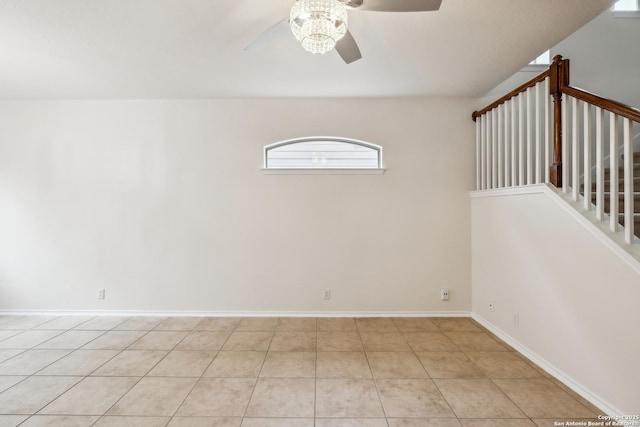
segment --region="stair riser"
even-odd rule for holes
[[[634,220],[634,234],[638,237],[640,237],[640,217],[635,215]],[[619,222],[623,227],[625,222],[624,220],[624,216],[623,215],[619,215]]]
[[[635,215],[634,218],[634,225],[635,229],[638,229],[640,226],[640,216]],[[624,225],[625,220],[625,216],[623,214],[619,214],[619,223],[622,225]]]
[[[640,192],[640,178],[634,178],[634,186],[633,191],[636,192]],[[624,191],[624,180],[620,179],[619,182],[618,191]],[[610,181],[606,181],[605,180],[604,185],[605,192],[608,192],[610,188]],[[592,183],[592,191],[594,192],[597,190],[595,182],[593,185]],[[581,186],[581,191],[583,191],[584,187],[585,186]]]
[[[624,198],[621,194],[619,198],[618,209],[619,213],[625,213]],[[634,197],[634,212],[640,212],[640,195]],[[604,207],[605,212],[610,213],[610,197],[605,194]],[[597,198],[593,194],[592,198],[592,202],[595,203]]]
[[[634,177],[636,177],[640,176],[640,164],[634,164],[633,170],[634,172]],[[605,180],[609,180],[610,175],[610,171],[607,167],[604,171],[604,176]],[[619,176],[617,177],[622,178],[624,177],[624,171],[622,167],[620,167],[618,172]]]

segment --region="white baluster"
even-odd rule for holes
[[[504,141],[503,134],[503,117],[502,110],[503,106],[501,104],[495,109],[496,113],[496,120],[497,154],[497,184],[498,188],[504,188],[503,169],[504,160],[503,145]]]
[[[525,127],[524,114],[525,94],[521,92],[518,96],[519,111],[518,114],[518,126],[519,130],[518,145],[518,165],[519,185],[525,185],[525,161],[524,157],[525,153],[524,147],[525,137]]]
[[[552,111],[551,105],[552,101],[552,97],[549,95],[550,91],[550,78],[547,77],[544,81],[544,99],[544,143],[545,149],[544,156],[545,160],[544,165],[544,179],[546,183],[550,183],[550,170],[552,162],[551,156],[553,152],[551,132],[551,126],[552,120],[550,115]]]
[[[610,112],[609,115],[610,127],[610,151],[609,156],[610,160],[609,164],[610,198],[609,204],[610,224],[610,230],[615,233],[619,227],[619,196],[619,189],[618,140],[617,117],[614,113]]]
[[[579,197],[579,192],[580,162],[579,163],[580,153],[578,128],[578,120],[579,116],[578,111],[578,101],[576,98],[572,98],[572,172],[572,195],[573,201],[578,201]]]
[[[484,114],[485,121],[486,143],[486,182],[485,189],[492,189],[491,182],[491,175],[492,177],[491,168],[492,151],[491,140],[491,113],[490,111]]]
[[[494,133],[493,124],[493,111],[489,111],[487,114],[487,144],[488,148],[487,153],[487,184],[489,188],[496,188],[493,184],[493,169],[495,166],[493,162],[493,153],[495,150],[493,143],[493,131]]]
[[[590,113],[591,109],[589,103],[583,103],[583,144],[584,157],[583,178],[584,192],[583,205],[585,210],[589,211],[591,207],[591,192],[592,188],[591,169],[592,158],[591,153],[591,132]]]
[[[509,101],[510,106],[511,132],[511,185],[514,186],[518,185],[517,180],[517,160],[516,153],[517,155],[516,142],[516,101],[517,100],[513,99]]]
[[[602,221],[604,217],[604,110],[597,106],[595,111],[596,123],[596,216],[599,221]]]
[[[626,243],[631,244],[634,239],[634,196],[633,185],[634,175],[633,168],[634,164],[632,140],[631,136],[632,124],[628,118],[623,118],[623,132],[624,156],[623,160],[624,170],[624,195],[625,239]]]
[[[491,188],[498,188],[498,147],[496,131],[496,118],[495,109],[490,111],[491,129]]]
[[[533,97],[533,89],[529,88],[526,92],[527,104],[527,115],[526,113],[527,121],[527,138],[526,145],[527,149],[526,153],[527,161],[527,185],[533,184],[534,173],[533,166],[533,160],[534,156],[532,151],[533,151],[534,114]]]
[[[486,174],[486,145],[485,122],[486,122],[484,113],[482,116],[478,117],[477,122],[479,124],[480,140],[480,154],[479,152],[480,160],[480,185],[479,189],[484,190],[486,189],[486,182],[485,178]]]
[[[494,108],[491,112],[491,133],[493,136],[493,156],[492,163],[493,161],[492,174],[491,180],[493,183],[493,188],[498,188],[498,171],[500,168],[500,164],[498,161],[498,132],[499,134],[498,125],[498,110]]]
[[[481,117],[476,118],[475,127],[476,125],[476,190],[481,190],[481,150],[481,139],[482,135],[481,126]]]
[[[563,94],[562,97],[562,124],[561,122],[562,130],[562,157],[563,161],[562,170],[562,189],[565,194],[569,192],[569,152],[568,129],[569,118],[568,115],[568,103],[570,98]]]
[[[503,124],[504,146],[504,186],[507,187],[511,186],[510,173],[510,155],[512,144],[512,142],[509,138],[510,134],[509,129],[510,120],[509,122],[509,102],[511,101],[506,101],[503,107]]]
[[[542,97],[541,92],[543,85],[539,83],[534,87],[535,91],[535,109],[534,113],[535,117],[535,183],[538,184],[542,181],[541,173],[542,163],[542,153],[543,151],[541,146],[542,142],[541,119],[541,99]]]

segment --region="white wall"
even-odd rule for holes
[[[4,101],[0,107],[0,309],[35,310],[332,311],[468,311],[470,307],[470,218],[467,193],[474,185],[472,99],[327,99],[321,100],[61,101]],[[386,174],[343,176],[264,175],[261,171],[263,145],[280,140],[307,135],[336,135],[366,140],[384,147]],[[451,288],[451,302],[439,302],[439,288]],[[106,300],[96,301],[96,288],[106,287]],[[333,290],[333,300],[321,301],[324,289]]]
[[[571,84],[597,94],[635,107],[640,109],[640,85],[638,85],[638,73],[640,69],[640,19],[636,18],[615,18],[610,11],[605,11],[595,19],[561,42],[552,49],[551,55],[561,54],[571,60]]]
[[[571,61],[570,70],[572,85],[640,109],[640,85],[638,85],[638,72],[640,65],[640,18],[615,18],[609,9],[555,46],[551,48],[551,58],[558,54]],[[477,109],[482,108],[544,71],[545,67],[538,69],[529,66],[516,73],[478,100]]]
[[[615,413],[640,414],[640,377],[638,327],[640,323],[640,274],[617,256],[553,199],[554,194],[531,194],[472,198],[472,260],[473,312],[482,320],[488,322],[536,355],[598,401],[602,409],[613,408]],[[494,300],[495,312],[488,311],[488,300]],[[514,325],[513,314],[519,314],[519,326]]]

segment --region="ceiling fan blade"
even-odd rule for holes
[[[337,42],[335,48],[346,64],[349,64],[362,58],[361,53],[357,44],[351,33],[348,30],[345,35]]]
[[[411,12],[432,11],[439,10],[442,0],[363,0],[363,4],[357,8],[358,10],[373,11],[396,12]]]
[[[243,48],[244,51],[258,51],[262,50],[274,42],[285,34],[290,31],[289,28],[289,18],[284,19],[279,21],[268,29],[266,30],[260,35]]]

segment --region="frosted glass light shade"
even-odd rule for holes
[[[296,39],[300,41],[303,47],[308,51],[315,54],[323,54],[332,50],[338,41],[346,34],[347,28],[347,12],[346,5],[342,2],[338,0],[298,0],[292,7],[290,15],[290,27]]]

